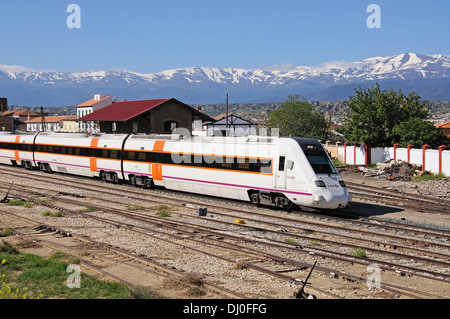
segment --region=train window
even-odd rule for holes
[[[75,149],[74,147],[74,155],[80,155],[80,148],[76,147]]]
[[[250,169],[250,165],[249,160],[248,158],[238,158],[237,160],[238,166],[238,170],[243,170],[248,171]]]
[[[116,150],[111,150],[110,153],[110,158],[113,159],[117,159],[118,157],[118,151]]]
[[[62,146],[64,147],[61,147],[61,152],[60,150],[61,154],[66,154],[67,150],[66,147]]]
[[[133,152],[127,152],[127,159],[130,160],[134,160],[135,158],[135,154],[137,153]]]
[[[279,159],[279,171],[284,171],[285,167],[285,156],[280,156]]]
[[[294,166],[294,162],[290,160],[288,160],[287,163],[287,168],[290,170],[292,170]]]
[[[109,158],[109,150],[105,149],[102,151],[102,156],[100,157],[105,158]]]
[[[323,153],[324,154],[310,154],[306,153],[307,158],[311,165],[315,173],[335,174],[337,173],[327,156]]]
[[[67,154],[72,155],[73,153],[73,147],[68,147],[67,150]]]
[[[141,161],[146,161],[146,153],[144,152],[139,152],[138,155],[138,160]]]

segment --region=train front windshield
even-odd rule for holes
[[[321,173],[328,174],[337,174],[337,173],[333,165],[330,161],[327,155],[323,152],[318,151],[320,152],[305,152],[305,154],[315,173],[317,174]]]

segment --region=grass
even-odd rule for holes
[[[435,180],[443,178],[447,178],[446,177],[443,173],[438,173],[440,174],[434,174],[418,176],[415,176],[413,180],[415,182],[427,181],[431,180]]]
[[[166,210],[160,210],[155,214],[161,217],[169,217],[171,216],[169,212]]]
[[[12,206],[22,206],[26,208],[30,208],[33,207],[33,204],[25,201],[25,200],[20,199],[18,200],[13,200],[8,202],[7,205]]]
[[[12,234],[13,232],[11,228],[9,227],[4,228],[6,229],[0,228],[0,237],[6,237]]]
[[[137,205],[126,205],[126,209],[129,210],[141,210],[142,208],[141,206]]]
[[[169,206],[170,205],[162,204],[157,204],[159,205],[154,205],[150,207],[150,209],[159,210],[167,210],[174,209]]]
[[[62,213],[59,211],[53,212],[53,213],[49,211],[45,211],[44,213],[43,211],[43,216],[59,217],[62,217]]]
[[[359,248],[355,250],[351,253],[351,254],[356,257],[365,258],[367,257],[366,251],[360,248]]]
[[[56,253],[47,259],[33,254],[21,253],[7,242],[3,241],[0,245],[0,279],[3,291],[0,295],[0,299],[13,298],[28,299],[32,298],[57,299],[117,299],[156,298],[144,288],[131,289],[124,285],[115,282],[99,280],[92,276],[87,275],[81,272],[80,281],[80,288],[68,288],[67,281],[74,272],[67,272],[68,266],[72,263],[77,261],[72,257],[63,253]]]
[[[290,244],[296,245],[298,244],[297,241],[293,240],[295,239],[290,238],[286,238],[284,241],[285,243]]]
[[[334,161],[333,162],[335,166],[343,166],[347,165],[347,164],[340,161],[336,158],[332,160]]]

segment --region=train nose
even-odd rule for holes
[[[347,193],[346,189],[342,189],[342,191],[337,191],[325,190],[320,194],[314,194],[313,199],[314,206],[324,209],[336,209],[346,207],[351,199],[351,195]]]

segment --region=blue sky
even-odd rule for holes
[[[0,54],[0,64],[21,65],[37,70],[82,71],[124,69],[145,73],[151,73],[169,69],[196,66],[255,68],[286,64],[315,66],[326,62],[359,60],[375,56],[386,56],[410,52],[426,54],[450,54],[450,0],[419,1],[391,0],[317,0],[313,1],[289,0],[166,0],[162,1],[144,0],[0,0],[0,38],[2,42]],[[373,3],[379,5],[381,12],[381,28],[368,28],[366,21],[370,14],[366,12],[367,6]],[[68,29],[66,21],[71,13],[65,11],[71,3],[79,5],[81,12],[81,28]]]

